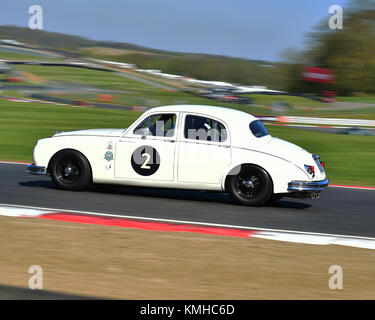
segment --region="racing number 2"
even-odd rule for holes
[[[138,174],[144,176],[149,176],[155,173],[159,169],[160,163],[160,158],[159,154],[156,149],[151,146],[141,146],[136,149],[132,154],[131,160],[131,164],[134,171]]]
[[[146,169],[148,170],[152,168],[148,165],[148,164],[150,160],[151,156],[147,153],[144,153],[140,156],[145,157],[146,157],[146,160],[144,162],[141,167],[142,169]]]

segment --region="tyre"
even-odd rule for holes
[[[227,178],[226,188],[232,199],[239,204],[251,206],[260,206],[267,202],[271,197],[273,193],[273,186],[271,178],[263,168],[252,165],[242,165],[240,171],[237,175],[229,175]]]
[[[89,163],[85,156],[79,152],[74,150],[63,150],[54,155],[51,161],[49,169],[52,179],[58,188],[66,190],[73,190],[78,191],[86,189],[90,182],[92,177],[91,168]]]

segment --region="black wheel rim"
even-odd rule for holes
[[[261,194],[262,190],[263,183],[262,182],[262,178],[258,173],[251,170],[241,170],[240,174],[237,176],[236,183],[236,190],[239,196],[240,196],[246,199],[252,199],[256,198]]]
[[[56,169],[56,173],[57,177],[62,183],[69,184],[73,184],[79,180],[81,169],[80,163],[75,159],[70,157],[67,157],[62,159],[57,163]]]

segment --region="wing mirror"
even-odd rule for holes
[[[145,138],[149,135],[153,135],[152,134],[149,128],[143,128],[141,131],[142,139],[147,139]]]

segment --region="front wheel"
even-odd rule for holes
[[[273,187],[271,179],[266,171],[262,168],[257,166],[249,165],[241,165],[240,172],[236,175],[232,175],[228,176],[226,186],[228,192],[234,201],[238,203],[243,205],[256,206],[260,206],[267,202],[272,195]]]
[[[78,191],[86,189],[91,181],[91,168],[89,163],[85,156],[78,152],[74,150],[64,150],[59,152],[52,158],[50,166],[50,170],[51,178],[58,188],[66,190],[73,190]]]

